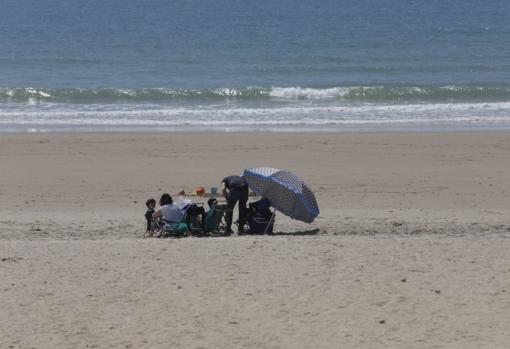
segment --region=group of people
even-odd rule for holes
[[[227,209],[225,214],[226,228],[226,235],[232,234],[233,212],[236,204],[238,204],[239,210],[239,215],[238,234],[244,233],[244,228],[246,223],[247,211],[247,205],[249,194],[249,190],[247,182],[240,176],[232,175],[226,177],[222,180],[223,194],[227,202]],[[153,236],[158,236],[157,226],[153,223],[161,220],[172,223],[176,230],[182,229],[186,229],[185,225],[181,223],[186,212],[189,207],[189,202],[184,202],[181,206],[174,203],[173,198],[168,193],[164,193],[160,199],[160,206],[156,211],[156,199],[150,199],[146,201],[147,210],[145,216],[147,223],[146,231],[145,235],[148,237]],[[212,201],[207,202],[211,208]],[[203,217],[206,212],[202,212]]]

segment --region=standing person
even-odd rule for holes
[[[148,200],[147,199],[146,204],[147,210],[145,214],[145,216],[147,224],[146,228],[145,237],[150,237],[154,235],[155,226],[154,225],[153,217],[152,217],[155,211],[156,201],[152,198]]]
[[[223,194],[227,201],[226,224],[227,234],[232,234],[232,229],[233,211],[237,202],[239,202],[239,228],[238,233],[244,233],[244,227],[246,220],[246,215],[247,211],[246,204],[247,204],[249,191],[247,182],[240,176],[233,175],[224,178],[222,181],[223,187]]]

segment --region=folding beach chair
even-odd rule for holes
[[[223,236],[227,235],[225,218],[225,214],[227,209],[227,204],[218,204],[215,199],[211,204],[210,209],[205,216],[203,229],[205,233],[214,236]]]
[[[198,203],[191,203],[186,209],[184,218],[184,222],[186,225],[189,232],[193,235],[198,235],[196,236],[205,235],[204,231],[205,211],[202,204]]]
[[[188,234],[189,230],[184,218],[180,222],[176,222],[163,219],[156,220],[160,234],[160,236],[164,238],[167,237],[182,237]]]
[[[190,235],[203,235],[203,223],[205,216],[204,208],[200,204],[194,203],[190,203],[184,208],[185,212],[183,218],[178,222],[171,221],[163,219],[159,219],[157,222],[161,233],[161,237],[180,237]]]
[[[246,221],[248,229],[245,229],[245,233],[250,234],[272,234],[273,232],[275,220],[275,211],[271,210],[271,206],[270,202],[265,197],[255,202],[249,204],[248,212]]]

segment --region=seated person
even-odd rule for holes
[[[209,208],[209,211],[206,212],[208,212],[214,208],[217,204],[217,199],[215,198],[210,198],[209,200],[208,198],[207,204]]]
[[[207,202],[209,209],[205,215],[203,228],[205,232],[221,232],[221,228],[220,226],[226,210],[226,205],[222,204],[218,204],[217,199],[211,197]]]
[[[194,233],[202,232],[205,218],[205,211],[203,207],[199,204],[193,203],[191,200],[182,198],[178,202],[178,206],[183,214],[185,223],[190,231]]]
[[[179,197],[176,201],[178,202],[174,203],[178,206],[181,211],[183,215],[185,215],[187,210],[193,203],[192,201],[188,199],[183,197]]]
[[[273,233],[274,222],[274,218],[273,213],[270,208],[270,203],[268,199],[263,198],[255,202],[249,204],[249,213],[248,217],[249,233],[252,234],[262,234],[266,233],[271,234]]]
[[[164,193],[161,197],[160,202],[160,208],[152,214],[155,220],[162,220],[164,224],[164,227],[172,230],[176,230],[180,231],[182,227],[181,228],[181,223],[183,219],[183,214],[181,210],[177,205],[173,203],[173,199],[168,193]]]

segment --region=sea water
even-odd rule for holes
[[[88,0],[5,0],[0,3],[0,132],[87,131],[274,131],[439,130],[510,130],[510,2],[503,0],[476,1],[464,0],[397,1],[393,0],[319,1],[262,0],[254,1],[224,0]]]

